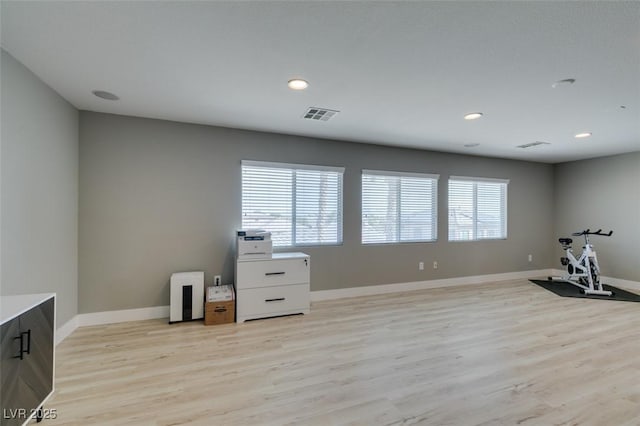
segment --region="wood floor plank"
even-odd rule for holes
[[[403,425],[414,424],[437,425],[575,425],[640,425],[640,304],[558,297],[524,280],[501,282],[336,300],[313,303],[311,314],[208,327],[198,322],[168,325],[165,321],[153,320],[80,328],[57,347],[56,392],[47,406],[57,410],[58,418],[46,424],[84,425],[88,424],[123,425]]]

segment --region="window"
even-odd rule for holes
[[[505,239],[507,235],[507,190],[508,180],[451,176],[448,183],[449,235],[449,241],[468,241],[488,239]]]
[[[382,171],[363,170],[362,175],[362,244],[435,241],[437,229],[437,189],[438,175]]]
[[[274,246],[294,246],[334,244],[342,244],[342,193],[344,168],[249,161],[242,161],[242,227],[247,229],[254,228],[264,229],[271,232]]]

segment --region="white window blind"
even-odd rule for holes
[[[435,241],[437,237],[437,189],[438,175],[431,175],[410,173],[363,170],[362,175],[362,244]]]
[[[274,246],[342,244],[342,208],[343,168],[279,163],[271,163],[251,161],[242,161],[242,228],[262,228],[271,232]]]
[[[449,180],[448,189],[449,231],[449,241],[467,241],[489,239],[507,239],[507,192],[508,180],[478,178],[456,177],[452,176]]]

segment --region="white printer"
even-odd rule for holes
[[[273,251],[271,236],[271,232],[260,229],[237,230],[237,256],[238,260],[255,259],[271,259]]]

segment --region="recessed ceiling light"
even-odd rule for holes
[[[467,120],[475,120],[483,116],[483,113],[479,112],[472,112],[474,113],[469,113],[464,116],[464,119]]]
[[[575,135],[575,138],[586,138],[591,136],[593,134],[590,132],[582,132],[584,133],[579,133]]]
[[[288,87],[293,90],[302,90],[306,89],[309,85],[310,84],[306,81],[302,79],[292,79],[288,81]]]
[[[105,91],[99,90],[95,90],[91,92],[96,96],[103,99],[108,100],[119,100],[120,98],[116,95],[112,93]]]
[[[556,82],[552,84],[552,88],[556,88],[569,86],[575,83],[576,80],[572,78],[568,78],[570,79],[565,79],[557,81]]]
[[[470,144],[465,144],[464,147],[471,148],[476,147],[480,145],[479,143],[468,143]]]

